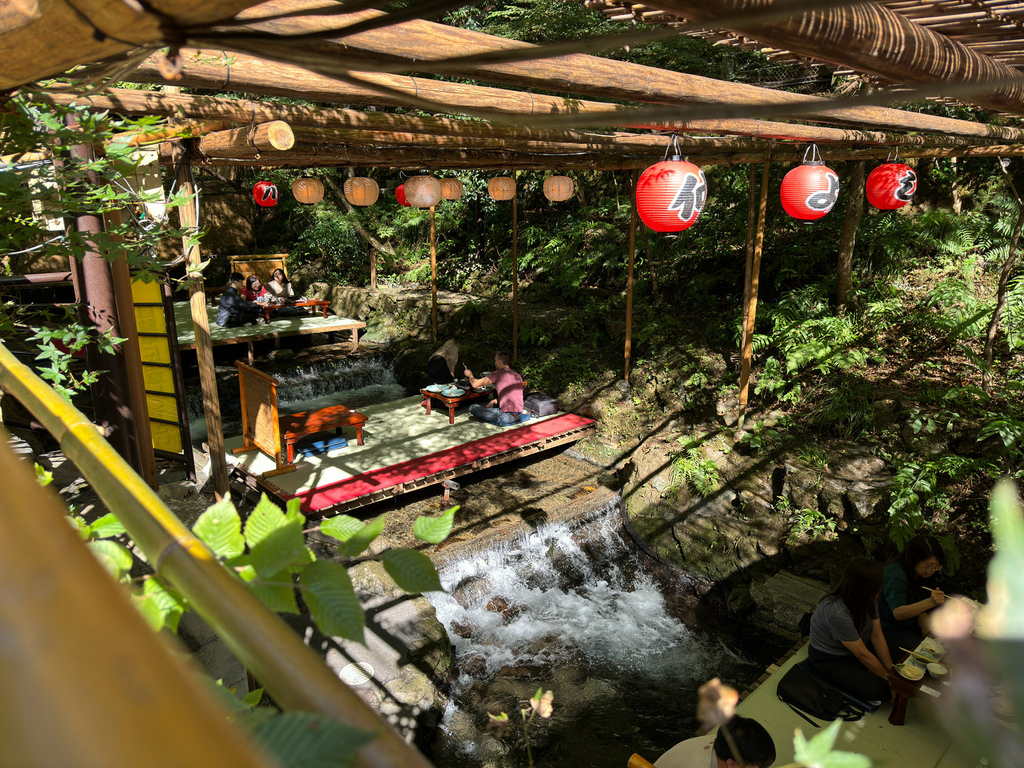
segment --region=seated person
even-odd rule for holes
[[[689,739],[681,742],[661,756],[654,764],[656,768],[738,768],[742,765],[752,768],[768,768],[776,759],[776,749],[772,738],[765,728],[755,720],[735,714],[725,726],[728,730],[740,754],[739,759],[733,754],[721,726],[716,733]]]
[[[241,291],[242,297],[246,300],[252,302],[257,301],[259,298],[267,295],[267,291],[262,285],[258,276],[254,275],[249,275],[245,280],[244,285]]]
[[[898,648],[914,649],[929,629],[928,611],[944,602],[945,596],[943,591],[936,587],[926,594],[924,581],[932,578],[944,565],[944,553],[934,536],[920,535],[914,537],[907,542],[899,559],[885,566],[883,590],[878,605],[881,626],[892,658],[898,658],[902,655]]]
[[[221,295],[216,318],[217,325],[223,327],[234,327],[257,323],[262,314],[262,310],[260,306],[244,299],[240,292],[243,286],[243,277],[240,273],[234,272],[230,276],[228,286]]]
[[[892,697],[886,676],[893,663],[877,616],[876,601],[882,589],[883,569],[877,562],[857,557],[848,564],[837,587],[824,596],[811,617],[808,656],[819,676],[836,687],[866,702],[887,701]]]
[[[448,384],[455,381],[455,371],[458,360],[460,345],[453,339],[449,339],[428,360],[426,371],[430,384]]]
[[[278,268],[272,272],[272,278],[265,287],[266,291],[271,295],[277,298],[294,298],[294,290],[291,282],[287,277],[282,269]]]
[[[471,370],[465,366],[464,374],[469,380],[472,387],[476,388],[494,385],[496,389],[496,397],[485,406],[477,403],[470,405],[469,411],[471,415],[481,420],[503,426],[530,419],[530,414],[523,411],[523,383],[520,374],[510,368],[511,354],[507,352],[498,352],[494,359],[495,370],[483,378],[475,378]]]

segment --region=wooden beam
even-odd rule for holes
[[[800,55],[845,66],[899,83],[923,84],[934,83],[992,83],[976,94],[962,98],[989,109],[1024,114],[1024,74],[897,14],[880,3],[861,3],[857,5],[810,11],[760,20],[748,14],[747,21],[727,24],[730,31]],[[712,23],[719,17],[735,16],[751,8],[752,0],[653,0],[652,6],[698,21]],[[759,10],[781,5],[780,0],[757,0]]]
[[[108,145],[117,142],[132,146],[142,146],[148,144],[161,142],[176,138],[193,138],[217,131],[227,130],[231,127],[229,121],[221,119],[214,120],[192,120],[170,123],[163,127],[155,130],[142,130],[124,133],[116,135],[107,141]]]
[[[517,362],[518,348],[518,328],[519,324],[518,299],[518,211],[517,201],[519,192],[517,174],[513,174],[513,179],[515,183],[515,191],[512,201],[512,252],[513,290],[512,294],[513,310],[512,345],[513,362]]]
[[[289,125],[282,121],[273,121],[245,128],[238,128],[210,133],[199,138],[195,145],[201,156],[224,158],[258,158],[265,152],[289,151],[295,144],[295,137]]]
[[[802,119],[861,125],[892,130],[914,130],[1021,140],[1024,132],[883,107],[866,106],[837,109],[826,99],[772,90],[582,54],[574,54],[531,61],[445,68],[445,73],[519,87],[531,87],[594,98],[658,104],[714,104],[734,106],[790,105],[815,108],[801,114]],[[332,61],[358,58],[372,71],[374,59],[403,62],[411,71],[430,72],[455,50],[462,54],[526,50],[537,46],[425,21],[413,21],[374,30],[308,44],[308,54],[320,54],[320,60],[302,59],[309,69],[328,68]],[[370,10],[328,17],[292,17],[253,24],[260,31],[283,35],[305,34],[338,29],[382,16],[383,12]],[[244,42],[233,39],[232,49],[274,60],[283,54],[295,59],[295,52],[282,44],[266,40]],[[319,0],[273,0],[239,16],[254,19],[273,13],[286,13],[314,7]]]
[[[0,2],[0,91],[11,89],[38,80],[54,76],[82,63],[110,59],[141,46],[156,48],[165,44],[165,29],[199,27],[227,18],[246,8],[258,4],[252,0],[151,0],[145,5],[134,2],[112,2],[108,0],[75,0],[73,5],[61,0],[35,0],[31,2]]]
[[[449,133],[449,129],[480,132],[471,135],[500,135],[501,128],[489,123],[448,120],[445,131],[429,129],[429,119],[407,115],[284,104],[275,104],[211,96],[176,94],[111,88],[107,93],[79,96],[69,93],[46,92],[32,95],[35,102],[64,104],[79,103],[125,115],[157,115],[260,123],[281,118],[297,130],[304,128],[360,128],[364,130]],[[232,81],[251,68],[252,74],[240,87],[251,93],[370,105],[409,106],[407,102],[326,78],[296,67],[237,55],[230,67],[186,56],[184,83],[192,87],[220,89],[230,70]],[[950,135],[913,135],[747,119],[721,119],[642,124],[625,126],[637,130],[677,131],[682,133],[731,135],[806,142],[864,144],[886,146],[929,146],[938,142],[945,146],[965,146],[991,143],[993,138]],[[617,105],[476,86],[389,75],[378,78],[389,87],[415,93],[454,106],[478,106],[510,114],[555,114],[572,109],[574,113],[585,115],[618,110]],[[147,62],[132,77],[142,82],[159,82],[154,62],[150,76],[139,77],[137,73],[149,71]],[[543,136],[558,133],[530,129],[530,136]],[[308,80],[314,80],[313,90],[302,87]]]
[[[435,206],[431,205],[429,210],[430,216],[430,252],[431,274],[432,316],[432,325],[433,341],[436,342],[438,334],[438,320],[437,316],[438,312],[437,297],[437,259],[435,235]]]

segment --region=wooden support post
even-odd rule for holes
[[[513,316],[512,345],[513,362],[517,362],[518,348],[518,268],[517,245],[518,236],[517,231],[517,202],[518,190],[517,188],[512,200],[513,226],[512,254],[513,270]]]
[[[758,205],[757,176],[756,164],[751,163],[748,167],[748,221],[745,270],[744,277],[743,314],[742,322],[740,352],[746,348],[747,324],[751,279],[751,273],[753,256]]]
[[[372,243],[368,243],[369,252],[370,286],[371,290],[377,290],[377,272],[376,251],[374,248]]]
[[[753,331],[756,318],[756,307],[758,291],[760,263],[762,251],[766,213],[770,163],[770,151],[765,151],[761,185],[758,218],[750,273],[749,292],[745,309],[744,346],[742,350],[741,375],[739,398],[739,416],[738,427],[742,429],[748,397],[749,380],[751,365]]]
[[[122,345],[130,399],[132,407],[140,467],[138,472],[150,487],[157,488],[158,478],[151,426],[149,416],[141,353],[131,288],[131,278],[125,257],[121,256],[112,263],[113,284],[121,333],[126,340]],[[106,217],[121,216],[120,212],[113,212]],[[189,450],[189,446],[183,446],[183,450]]]
[[[837,298],[837,308],[839,312],[845,312],[848,303],[849,293],[852,287],[852,261],[858,227],[863,213],[865,192],[865,161],[855,161],[852,165],[848,199],[843,227],[841,232],[838,253],[836,284]]]
[[[637,215],[635,199],[635,174],[630,198],[631,206],[630,228],[628,242],[628,256],[626,298],[624,369],[624,378],[628,383],[631,357],[631,345],[633,302],[633,287],[636,231],[637,227]]]
[[[430,206],[430,232],[431,276],[432,306],[432,324],[433,340],[436,341],[438,334],[437,301],[437,272],[435,214],[435,206]]]
[[[196,352],[206,421],[210,459],[210,476],[213,481],[216,498],[221,499],[228,491],[229,485],[222,422],[207,310],[207,301],[201,272],[198,268],[201,262],[201,255],[198,245],[190,245],[185,238],[187,274],[189,285],[191,313],[194,327]],[[197,194],[192,178],[188,159],[179,142],[175,142],[172,150],[177,167],[176,184],[179,191],[188,197]],[[193,231],[197,224],[195,201],[191,201],[177,208],[181,228]]]

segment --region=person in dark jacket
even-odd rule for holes
[[[219,327],[233,327],[242,326],[258,322],[263,310],[258,304],[245,300],[240,293],[243,283],[243,276],[237,272],[233,272],[230,276],[228,286],[222,294],[218,308],[216,322]]]
[[[432,355],[428,361],[426,372],[430,384],[448,384],[455,381],[454,373],[457,365],[460,348],[459,343],[453,339],[449,339]]]
[[[929,629],[928,612],[945,601],[945,593],[934,582],[934,577],[943,567],[945,559],[941,546],[935,536],[919,535],[912,538],[905,544],[901,557],[885,566],[883,590],[878,603],[880,623],[892,657],[896,658],[901,647],[914,649]]]

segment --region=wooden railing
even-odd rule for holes
[[[65,456],[73,463],[123,525],[156,572],[189,600],[190,604],[247,668],[257,677],[283,709],[318,713],[359,728],[375,731],[379,734],[359,751],[355,765],[379,768],[427,768],[431,765],[334,674],[291,628],[265,606],[194,536],[116,452],[91,423],[0,343],[0,387],[21,402],[59,443]],[[5,626],[30,622],[51,609],[37,597],[46,580],[7,602],[15,604],[8,617],[0,613]],[[7,482],[7,472],[0,488],[0,516],[32,521],[36,503],[17,495],[24,487]],[[49,562],[48,569],[91,568],[79,554],[88,552],[76,535],[59,539],[67,551],[67,562]],[[33,663],[46,667],[50,627],[43,622],[38,636],[23,649]],[[127,632],[141,644],[139,621],[109,624],[108,635]],[[0,536],[0,561],[19,546],[19,539],[7,534]],[[78,738],[57,721],[49,732],[52,742]],[[156,759],[133,764],[213,765],[197,759],[193,750],[191,760],[163,761]],[[18,463],[9,449],[0,448],[0,469]],[[14,739],[18,718],[9,718],[11,729],[0,727],[0,736]],[[95,764],[128,765],[129,759],[113,755],[110,760],[96,759]],[[78,674],[84,675],[92,660],[78,659]],[[18,686],[4,686],[20,696],[28,695]],[[93,694],[83,697],[84,707],[93,706]],[[119,739],[106,738],[114,751]],[[5,583],[4,594],[12,595],[10,583]],[[69,695],[63,686],[54,695]],[[259,761],[234,764],[262,765]],[[54,527],[49,517],[44,525]],[[166,658],[174,656],[164,648]],[[188,701],[178,702],[187,709]]]

